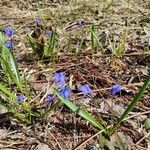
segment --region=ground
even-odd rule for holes
[[[125,110],[146,79],[150,74],[150,17],[150,4],[149,0],[72,0],[42,0],[44,1],[29,0],[25,1],[21,0],[4,0],[0,2],[0,28],[10,25],[15,29],[16,33],[14,37],[15,47],[14,52],[19,66],[20,72],[26,71],[28,74],[28,80],[31,87],[38,96],[38,98],[42,97],[45,92],[52,87],[52,76],[55,71],[63,71],[67,77],[67,81],[73,90],[71,97],[72,101],[84,107],[99,121],[103,119],[109,128]],[[123,149],[122,144],[115,143],[119,136],[124,145],[124,149],[133,150],[146,150],[150,149],[150,135],[149,130],[145,129],[144,122],[150,115],[150,88],[148,88],[144,95],[133,110],[119,127],[116,133],[111,138],[107,138],[106,145],[102,142],[103,137],[100,131],[89,123],[74,113],[62,104],[58,109],[49,114],[46,118],[36,121],[31,125],[24,124],[20,122],[12,117],[7,123],[2,124],[2,117],[0,118],[2,125],[0,129],[0,149],[5,150],[10,150],[14,149],[21,150],[41,150],[39,149],[48,150],[59,150],[83,149],[87,150],[110,149]],[[34,55],[28,41],[28,36],[32,34],[35,27],[34,20],[37,16],[44,20],[44,24],[52,30],[57,32],[58,38],[55,48],[57,52],[57,58],[54,62],[48,58],[41,60],[38,56]],[[81,83],[88,83],[93,91],[93,95],[88,97],[83,97],[83,95],[78,93],[76,89]],[[123,39],[125,48],[121,55],[117,57],[113,52],[111,45],[111,41],[116,47]],[[111,86],[119,83],[122,87],[121,93],[114,96],[110,96]],[[92,30],[94,33],[94,38],[91,37]],[[76,25],[80,20],[82,25]],[[92,38],[95,41],[92,43]]]

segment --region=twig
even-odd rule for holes
[[[132,53],[127,53],[123,55],[125,56],[131,56],[144,55],[150,55],[150,52],[136,52]],[[100,53],[96,54],[95,54],[92,56],[98,57],[102,56],[103,58],[103,56],[108,57],[113,55],[111,54],[103,54],[103,55]]]
[[[84,145],[89,141],[101,133],[105,131],[104,129],[100,131],[95,134],[86,140],[82,143],[76,147],[71,150],[80,150],[83,145]],[[108,129],[112,127],[113,126],[111,125],[106,128]]]
[[[134,117],[135,117],[146,114],[150,113],[150,111],[145,111],[147,112],[137,113],[134,115],[128,117],[123,120],[124,121],[128,120]]]
[[[150,132],[148,133],[144,136],[143,135],[143,139],[142,137],[137,143],[136,141],[136,145],[140,144],[144,139],[149,137],[150,136]]]
[[[56,138],[55,137],[50,131],[49,133],[53,138],[56,142],[58,146],[60,149],[60,150],[64,150],[63,149]]]
[[[21,133],[22,131],[25,135],[34,137],[35,138],[42,143],[47,144],[51,149],[55,149],[54,148],[52,144],[45,141],[37,135],[36,134],[32,132],[28,133],[25,129],[21,129]]]

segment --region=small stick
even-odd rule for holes
[[[140,144],[144,139],[149,137],[150,136],[150,132],[148,133],[144,136],[143,135],[143,139],[142,137],[137,143],[136,141],[136,145]]]
[[[104,129],[100,131],[95,134],[86,140],[78,146],[72,149],[73,150],[78,150],[79,149],[80,150],[82,146],[95,137],[101,133],[105,131]],[[108,129],[112,127],[113,126],[111,125],[106,128]]]

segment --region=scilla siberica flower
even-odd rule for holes
[[[54,94],[50,94],[49,96],[48,94],[47,101],[47,105],[51,105],[54,101],[56,97]]]
[[[18,95],[17,98],[18,103],[19,102],[23,102],[25,98],[25,96],[23,95]]]
[[[48,37],[52,35],[53,32],[48,30],[46,32],[45,30],[45,35]]]
[[[80,86],[78,90],[81,92],[83,92],[84,97],[88,94],[92,95],[93,91],[91,89],[88,84],[86,84],[81,86]]]
[[[8,40],[4,43],[5,47],[6,47],[10,49],[13,49],[14,47],[14,45],[12,41],[10,40]]]
[[[68,99],[70,97],[71,93],[71,89],[68,87],[66,87],[61,90],[59,95],[62,96],[66,99]]]
[[[36,18],[35,19],[35,25],[37,26],[41,26],[42,24],[42,20],[38,17]]]
[[[60,73],[54,73],[54,77],[53,75],[54,79],[55,84],[56,83],[60,83],[62,88],[65,84],[65,76],[63,72],[58,72]]]
[[[5,35],[9,36],[9,37],[14,35],[15,32],[13,28],[11,27],[7,27],[3,29],[3,31],[5,34]]]
[[[113,85],[111,91],[111,95],[113,96],[117,94],[117,93],[121,91],[121,85],[119,84],[115,84],[117,85]]]

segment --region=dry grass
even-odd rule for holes
[[[46,92],[47,83],[52,81],[49,78],[53,71],[62,69],[68,77],[73,77],[73,81],[77,81],[76,85],[85,82],[89,83],[94,91],[94,97],[84,99],[75,93],[70,97],[77,103],[81,103],[86,106],[91,113],[99,119],[99,113],[108,125],[112,124],[121,114],[134,96],[138,89],[143,83],[145,79],[150,73],[150,50],[143,54],[146,45],[142,41],[145,37],[145,31],[150,32],[150,4],[149,0],[106,0],[73,0],[67,1],[55,0],[51,1],[45,0],[41,1],[31,0],[26,1],[20,0],[3,0],[0,4],[0,23],[0,27],[10,25],[15,28],[16,34],[14,38],[16,46],[15,52],[17,57],[22,57],[22,60],[18,62],[21,70],[27,69],[28,77],[31,85],[39,96],[44,88]],[[85,149],[96,150],[100,149],[99,138],[99,131],[74,114],[69,110],[63,106],[46,118],[40,121],[31,126],[20,124],[16,127],[16,120],[12,119],[10,128],[6,130],[4,125],[0,132],[0,149],[34,150],[42,143],[49,146],[46,150],[52,149],[56,150],[75,149],[75,147],[80,150]],[[128,118],[121,126],[118,131],[119,136],[121,137],[127,150],[148,149],[150,144],[150,138],[147,131],[145,130],[143,122],[148,116],[150,109],[150,88],[147,93],[138,104],[130,115],[135,115],[133,118]],[[55,28],[59,38],[56,49],[58,53],[58,57],[54,70],[52,62],[45,60],[43,62],[35,60],[31,50],[28,44],[27,37],[31,33],[34,28],[34,19],[37,15],[44,19],[45,26],[49,26],[54,30]],[[114,59],[108,46],[107,38],[115,38],[116,43],[120,41],[126,20],[128,23],[129,34],[126,43],[127,47],[124,56],[119,59]],[[111,84],[120,83],[124,88],[121,96],[111,97],[109,95]],[[90,30],[93,24],[96,30],[96,34],[100,42],[93,51],[91,47]],[[77,26],[70,26],[79,19],[84,20],[84,25],[80,28]],[[82,37],[83,43],[79,56],[76,57],[75,52],[80,43]],[[90,137],[90,140],[85,142],[84,145],[77,147],[81,144]],[[37,78],[41,75],[45,76],[44,80]],[[112,137],[110,144],[116,143],[112,140],[116,137]],[[135,116],[136,112],[140,112],[139,116]],[[96,148],[89,148],[91,145]],[[69,31],[65,30],[69,27]]]

